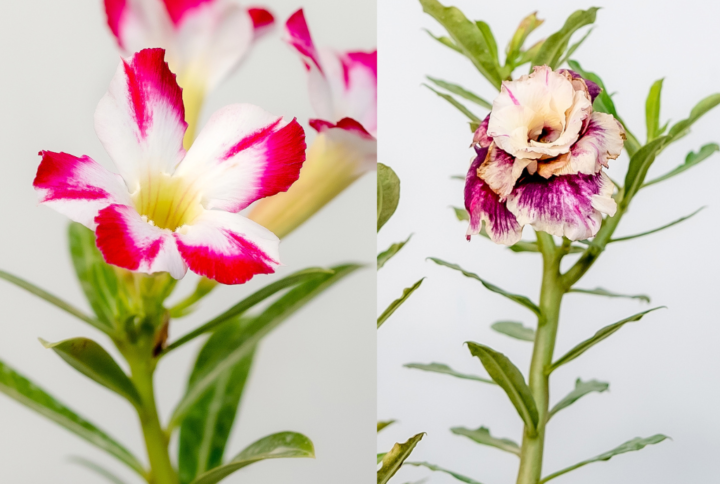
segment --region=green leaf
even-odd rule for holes
[[[590,393],[595,392],[601,393],[607,391],[609,387],[608,383],[592,380],[585,382],[578,378],[575,384],[575,388],[566,396],[555,405],[549,412],[548,419],[552,418],[556,413],[572,404],[584,396]]]
[[[532,61],[538,54],[544,45],[545,39],[542,39],[526,50],[521,52],[519,57],[515,64],[516,66],[520,66]]]
[[[553,70],[558,67],[563,54],[565,51],[573,34],[579,29],[595,22],[597,10],[600,10],[596,6],[586,10],[578,10],[569,16],[562,28],[547,39],[538,53],[532,61],[533,66],[549,65]]]
[[[584,42],[589,36],[593,32],[594,27],[589,29],[581,39],[570,47],[565,54],[561,60],[559,61],[558,66],[562,65],[569,60],[569,59],[575,52]]]
[[[315,458],[313,443],[306,436],[293,432],[280,432],[263,438],[251,444],[225,465],[212,469],[199,477],[191,484],[216,484],[231,474],[249,465],[263,460],[283,458]]]
[[[637,299],[642,301],[646,303],[650,303],[651,301],[649,296],[641,294],[639,295],[627,295],[615,293],[599,287],[594,289],[589,289],[571,288],[568,292],[574,293],[578,293],[603,296],[613,298],[620,298]]]
[[[475,23],[477,27],[480,31],[484,38],[488,48],[488,52],[489,52],[496,65],[499,66],[499,60],[497,43],[490,27],[486,22],[482,21],[476,21]]]
[[[111,329],[106,324],[99,321],[86,314],[72,305],[55,296],[27,281],[4,271],[0,271],[0,278],[5,280],[35,295],[83,321],[84,321],[107,334],[111,333]]]
[[[542,479],[539,484],[542,484],[562,475],[591,463],[610,460],[614,456],[629,452],[640,450],[649,445],[657,444],[669,438],[661,434],[657,434],[647,438],[636,438],[626,442],[612,450],[559,471],[552,474]]]
[[[131,312],[129,300],[123,284],[119,278],[115,268],[105,262],[104,258],[95,245],[95,232],[76,222],[72,222],[68,228],[68,237],[71,256],[74,268],[82,289],[97,318],[109,329],[117,323],[125,320]]]
[[[401,297],[393,301],[385,310],[380,316],[377,320],[377,328],[380,328],[387,319],[410,297],[421,285],[424,279],[423,277],[410,287],[404,289]]]
[[[690,214],[658,228],[638,234],[616,238],[610,240],[610,242],[617,242],[624,241],[637,238],[657,232],[673,226],[691,218],[694,216],[706,207],[702,207]]]
[[[171,318],[176,319],[181,318],[193,313],[198,307],[199,300],[200,301],[217,287],[218,283],[211,279],[205,277],[201,277],[196,286],[195,290],[188,296],[169,309]]]
[[[512,67],[517,66],[516,61],[528,36],[545,21],[537,18],[537,12],[534,12],[523,19],[516,30],[506,49],[506,58],[505,65]]]
[[[519,340],[533,342],[535,339],[535,330],[524,326],[521,322],[509,321],[500,321],[491,325],[492,329],[498,332]]]
[[[490,51],[490,47],[477,25],[467,19],[463,13],[455,7],[446,7],[436,0],[420,0],[424,11],[438,21],[447,31],[456,46],[495,87],[499,90],[502,78],[499,73],[499,66]]]
[[[386,455],[388,455],[385,453],[378,453],[377,456],[377,464],[381,464],[380,463],[385,456]]]
[[[432,471],[445,473],[453,477],[458,480],[467,484],[481,484],[481,483],[470,478],[429,463],[425,462],[406,462],[405,465],[409,465],[419,467],[424,467]]]
[[[610,336],[621,329],[625,324],[638,321],[645,315],[651,312],[665,307],[657,307],[636,314],[613,324],[607,326],[601,329],[590,338],[580,343],[574,347],[562,357],[550,366],[546,371],[548,375],[559,367],[575,359],[592,347]]]
[[[429,35],[434,39],[446,46],[459,53],[464,55],[461,49],[455,45],[455,43],[449,37],[443,36],[436,36],[431,32],[427,29],[423,29]]]
[[[378,421],[377,424],[377,433],[378,433],[389,426],[396,422],[396,420],[390,420],[386,421]]]
[[[113,456],[145,478],[145,473],[141,464],[131,453],[109,436],[65,406],[30,381],[2,362],[0,362],[0,391],[11,398],[52,421]]]
[[[252,352],[259,341],[288,318],[302,308],[320,294],[343,278],[361,267],[355,263],[332,267],[332,273],[319,276],[305,282],[291,290],[272,304],[260,314],[249,321],[245,328],[246,339],[240,346],[235,349],[221,362],[189,388],[174,411],[168,426],[168,432],[180,424],[193,407],[214,385],[227,369],[232,368]]]
[[[697,165],[701,162],[710,157],[711,155],[720,150],[720,146],[715,143],[709,143],[704,145],[703,145],[697,153],[691,151],[686,157],[685,162],[669,172],[648,182],[644,183],[643,188],[663,181],[675,176]]]
[[[224,453],[236,416],[252,364],[254,351],[251,351],[248,355],[222,373],[206,393],[189,411],[181,424],[178,453],[178,470],[181,483],[189,483],[199,475],[222,464]],[[199,353],[188,382],[188,389],[211,371],[246,340],[245,325],[248,321],[236,320],[223,325],[212,334]]]
[[[377,230],[379,231],[391,217],[394,213],[399,203],[400,191],[400,181],[395,172],[390,167],[378,162],[377,171]]]
[[[493,380],[505,391],[513,405],[524,422],[531,436],[535,434],[539,420],[538,412],[535,401],[526,383],[522,374],[512,362],[504,355],[486,346],[471,342],[467,342],[468,346],[472,355],[478,357]]]
[[[643,184],[648,171],[657,156],[670,142],[670,137],[666,135],[658,137],[640,148],[636,153],[631,156],[628,171],[625,178],[623,197],[620,203],[620,210],[623,211],[628,207],[631,200],[639,190]]]
[[[480,282],[489,290],[505,297],[529,309],[537,315],[540,316],[540,309],[527,297],[510,293],[482,279],[476,274],[466,271],[456,264],[449,263],[436,258],[430,257],[428,259],[438,264],[461,272],[466,277],[474,279]]]
[[[77,456],[70,457],[70,461],[88,469],[100,476],[105,478],[109,482],[116,484],[126,484],[123,480],[113,474],[113,473],[102,466],[90,460]]]
[[[647,142],[649,142],[656,138],[660,133],[660,119],[661,97],[662,87],[664,79],[659,79],[652,85],[646,100],[646,116]]]
[[[451,96],[447,94],[439,92],[432,87],[426,84],[422,84],[426,87],[442,98],[446,100],[466,116],[471,122],[479,124],[482,120],[477,116],[473,113],[461,103]]]
[[[412,236],[412,233],[405,241],[397,243],[392,244],[389,248],[377,255],[377,269],[379,270],[407,244],[410,240]]]
[[[481,427],[475,430],[468,429],[463,427],[455,427],[450,429],[453,434],[467,437],[480,444],[494,447],[507,452],[520,456],[520,448],[518,444],[511,440],[491,436],[489,429],[485,427]]]
[[[689,117],[680,121],[672,126],[668,134],[669,137],[674,140],[684,135],[697,120],[720,103],[720,92],[706,97],[702,100],[692,109]]]
[[[425,434],[419,433],[412,437],[406,443],[396,443],[390,451],[383,456],[381,468],[377,472],[377,484],[386,484],[392,478],[412,452],[415,447]]]
[[[451,207],[454,211],[455,215],[459,222],[460,221],[469,221],[469,215],[466,209],[457,207]]]
[[[474,103],[487,109],[492,109],[492,104],[479,96],[469,91],[458,85],[428,76],[426,76],[428,80],[440,87],[448,91]]]
[[[429,364],[413,363],[405,364],[404,367],[408,368],[449,375],[462,379],[473,380],[491,384],[495,384],[495,382],[489,379],[474,375],[460,373],[453,370],[447,365],[434,362]]]
[[[128,400],[136,408],[142,407],[142,401],[134,385],[130,379],[107,351],[92,339],[78,337],[54,343],[49,343],[41,339],[41,343],[47,348],[51,349],[70,365],[84,375]]]
[[[240,316],[258,304],[281,291],[313,280],[322,279],[332,274],[332,270],[321,268],[308,268],[291,274],[262,288],[210,321],[183,336],[168,346],[163,352],[163,354],[167,353],[177,348],[201,335],[211,331],[228,321],[232,320]]]

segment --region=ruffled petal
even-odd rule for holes
[[[569,69],[561,69],[557,72],[566,72],[570,74],[573,80],[582,80],[587,90],[592,103],[603,89],[599,85],[592,81],[588,79],[583,78],[581,75],[574,71]]]
[[[484,119],[475,132],[473,138],[473,143],[477,145],[481,148],[485,148],[489,147],[493,140],[487,135],[488,124],[490,119],[491,114],[488,114]]]
[[[602,221],[601,212],[614,215],[616,204],[612,198],[613,188],[612,183],[604,172],[591,175],[580,174],[576,175],[554,176],[548,179],[537,176],[530,176],[521,180],[507,200],[507,208],[514,214],[521,225],[531,224],[535,229],[559,236],[564,236],[571,240],[583,240],[594,236],[599,229]]]
[[[257,274],[269,274],[274,272],[275,267],[279,265],[279,240],[273,233],[256,223],[240,215],[216,210],[207,210],[191,225],[185,227],[175,234],[179,250],[184,260],[193,272],[225,284],[240,284],[246,282]]]
[[[586,130],[580,138],[571,148],[568,154],[562,155],[555,161],[550,163],[546,166],[541,162],[538,170],[541,175],[545,172],[547,174],[561,175],[582,173],[583,174],[593,174],[599,172],[603,167],[608,167],[609,160],[617,159],[622,152],[625,133],[621,124],[611,115],[605,113],[593,112]]]
[[[158,228],[144,221],[133,207],[122,205],[110,205],[99,212],[96,218],[96,242],[98,248],[108,263],[130,270],[146,273],[169,272],[171,276],[177,279],[183,278],[188,268],[179,254],[176,242],[171,231]]]
[[[173,27],[162,2],[156,1],[134,0],[104,0],[106,17],[108,26],[115,37],[121,49],[127,56],[149,46],[158,47],[167,47],[170,43]]]
[[[228,105],[214,113],[194,143],[176,172],[176,176],[194,180],[202,187],[203,198],[202,203],[205,208],[237,212],[243,209],[256,200],[285,191],[297,180],[305,157],[305,136],[302,128],[295,119],[289,121],[281,117],[274,116],[255,106],[246,104]]]
[[[139,186],[139,180],[151,173],[171,173],[185,153],[182,143],[187,124],[184,119],[182,92],[164,60],[164,49],[146,49],[121,62],[106,94],[99,103],[95,113],[95,128],[98,136],[132,192]]]
[[[477,174],[499,196],[501,201],[505,200],[507,196],[511,193],[516,182],[520,178],[525,168],[533,161],[526,159],[515,159],[507,153],[500,149],[493,143],[488,150],[486,159],[479,167]]]
[[[353,176],[357,177],[366,172],[375,170],[377,166],[377,140],[358,122],[350,118],[343,118],[337,123],[316,119],[312,119],[308,122],[317,132],[326,135],[328,141],[327,146],[334,148],[328,151],[335,153],[343,152],[345,156],[337,156],[338,161],[346,158],[349,164],[354,169]]]
[[[64,153],[44,151],[38,153],[43,157],[32,185],[38,193],[40,203],[44,204],[93,230],[96,225],[94,220],[100,210],[112,204],[131,204],[130,196],[121,177],[107,170],[86,155],[80,158]]]
[[[486,231],[492,241],[499,244],[512,245],[518,242],[522,235],[522,228],[514,216],[507,208],[505,203],[500,201],[498,196],[477,174],[478,169],[485,159],[487,154],[487,149],[480,149],[466,176],[465,195],[465,205],[470,217],[470,222],[466,234],[469,241],[471,235],[479,234],[484,221]]]

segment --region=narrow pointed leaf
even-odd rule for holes
[[[249,465],[263,460],[283,458],[315,458],[313,443],[306,436],[293,432],[280,432],[263,438],[250,445],[239,454],[226,464],[215,468],[198,477],[192,484],[216,484],[231,474]]]
[[[380,316],[377,321],[377,328],[380,328],[389,317],[412,295],[421,285],[424,279],[423,277],[410,287],[404,289],[401,297],[393,301],[385,310]]]
[[[610,242],[617,242],[629,240],[641,237],[652,234],[673,226],[691,218],[694,216],[706,207],[702,207],[690,214],[658,228],[638,234],[611,239]]]
[[[68,237],[71,256],[76,275],[83,291],[96,316],[108,328],[112,328],[115,323],[125,320],[130,312],[127,294],[115,268],[106,263],[103,256],[96,247],[94,232],[77,222],[72,222],[68,228]]]
[[[529,388],[525,382],[523,375],[511,361],[504,355],[486,346],[471,342],[467,342],[468,346],[472,355],[478,357],[491,377],[506,393],[522,419],[531,435],[535,433],[539,420],[537,406]]]
[[[450,207],[454,209],[454,213],[458,221],[469,221],[469,215],[466,209],[457,207]]]
[[[532,62],[532,66],[547,65],[553,69],[557,68],[573,34],[579,29],[595,22],[597,12],[598,8],[593,7],[587,10],[578,10],[570,15],[561,29],[549,37],[544,43],[542,47]]]
[[[41,339],[41,343],[47,348],[52,350],[74,368],[86,376],[123,397],[136,407],[142,407],[142,401],[134,385],[130,379],[107,351],[96,342],[88,338],[78,337],[54,343],[49,343]]]
[[[478,29],[482,34],[488,48],[488,51],[494,62],[499,67],[499,60],[497,43],[493,34],[490,26],[486,22],[482,21],[476,21],[475,23]]]
[[[637,295],[628,295],[615,293],[599,287],[594,289],[589,289],[573,288],[568,291],[569,292],[603,296],[613,298],[618,298],[637,299],[642,301],[646,303],[650,303],[651,301],[650,297],[646,295],[641,294]]]
[[[468,484],[481,484],[481,483],[470,478],[454,472],[426,462],[406,462],[405,465],[409,465],[419,467],[423,467],[435,472],[439,472],[447,474],[459,481]]]
[[[451,96],[447,94],[438,91],[432,87],[426,84],[422,84],[426,87],[439,96],[448,102],[465,115],[471,122],[479,124],[482,120],[476,115],[461,103]]]
[[[588,29],[588,30],[581,39],[570,47],[565,54],[561,60],[559,61],[558,66],[562,65],[569,60],[569,59],[591,34],[594,28],[595,27]]]
[[[646,101],[646,118],[647,142],[651,141],[657,137],[660,133],[660,119],[661,97],[662,87],[664,79],[659,79],[652,85]]]
[[[515,66],[520,66],[532,61],[538,54],[544,45],[545,39],[542,39],[526,50],[522,51],[520,55],[515,63]]]
[[[527,38],[536,28],[543,24],[544,20],[538,19],[536,11],[523,19],[516,30],[506,49],[506,59],[505,64],[508,66],[515,66],[522,49]]]
[[[5,280],[35,295],[83,321],[108,334],[111,332],[111,328],[107,325],[86,314],[72,305],[27,281],[4,271],[0,271],[0,278]]]
[[[484,36],[476,24],[467,19],[463,13],[455,7],[446,7],[436,0],[420,0],[424,12],[436,19],[447,31],[453,42],[460,50],[495,87],[499,89],[502,80],[499,73],[499,66],[493,57]]]
[[[510,293],[482,279],[476,274],[466,271],[456,264],[449,263],[437,258],[430,257],[428,259],[439,265],[444,266],[459,271],[465,276],[476,280],[482,283],[484,287],[491,291],[501,295],[527,308],[539,316],[540,314],[540,309],[527,297]]]
[[[458,85],[445,81],[428,76],[425,77],[438,86],[450,92],[487,109],[492,109],[492,104],[479,96],[469,91]]]
[[[405,241],[397,243],[392,244],[389,248],[377,255],[377,269],[379,270],[407,244],[410,240],[412,236],[412,233]]]
[[[2,362],[0,362],[0,391],[11,398],[68,430],[81,438],[112,455],[142,476],[145,475],[142,465],[131,453],[109,436],[62,404],[30,381]]]
[[[665,307],[657,307],[636,314],[613,324],[607,326],[601,329],[590,338],[578,344],[555,362],[547,370],[547,374],[551,373],[561,366],[575,359],[595,345],[599,343],[621,329],[625,324],[638,321],[645,315],[651,312]]]
[[[76,464],[86,468],[90,470],[96,474],[104,478],[109,482],[113,484],[126,484],[124,481],[115,475],[110,471],[102,466],[92,461],[78,456],[70,457],[70,461]]]
[[[668,133],[669,137],[674,140],[684,135],[697,120],[720,103],[720,92],[709,96],[703,99],[692,109],[689,117],[673,125]]]
[[[535,339],[535,330],[529,327],[525,327],[522,323],[513,321],[500,321],[491,325],[492,330],[519,340],[533,342]]]
[[[623,198],[620,202],[620,207],[623,212],[626,209],[632,199],[642,186],[648,171],[654,162],[658,154],[667,146],[670,141],[670,136],[659,136],[639,149],[636,153],[631,156],[628,171],[625,178]]]
[[[381,163],[377,163],[377,230],[379,231],[395,212],[399,203],[400,191],[400,181],[395,172],[389,167]]]
[[[245,386],[252,365],[254,350],[248,355],[226,370],[199,401],[190,409],[181,426],[178,450],[178,471],[181,483],[189,483],[199,475],[221,465],[229,437],[234,424]],[[188,382],[188,389],[211,371],[230,354],[245,341],[245,321],[239,320],[222,325],[208,340],[199,353]]]
[[[715,143],[710,143],[703,145],[697,153],[691,151],[685,158],[685,162],[669,172],[661,176],[646,182],[642,187],[646,187],[668,179],[677,175],[697,165],[701,162],[710,157],[711,155],[720,150],[720,146]]]
[[[444,45],[459,53],[464,55],[462,50],[453,42],[453,40],[448,37],[444,36],[435,36],[433,33],[426,29],[424,29],[431,37],[439,42]]]
[[[381,468],[377,472],[377,484],[386,484],[392,478],[412,452],[418,443],[423,437],[425,433],[419,433],[412,437],[406,443],[396,443],[391,450],[383,455]]]
[[[614,456],[629,452],[640,450],[649,445],[657,444],[670,438],[661,434],[657,434],[647,438],[636,438],[626,442],[612,450],[559,471],[552,474],[542,479],[539,484],[542,484],[562,475],[591,463],[610,460]]]
[[[609,387],[608,383],[592,380],[585,382],[578,378],[575,384],[575,388],[552,408],[549,413],[548,419],[555,415],[559,411],[571,405],[584,396],[590,393],[595,392],[601,393],[607,391]]]
[[[262,288],[218,316],[185,335],[169,345],[164,351],[165,354],[177,348],[201,335],[211,331],[228,321],[232,320],[242,315],[256,305],[284,290],[316,279],[323,279],[332,274],[332,270],[321,268],[308,268],[291,274]]]
[[[467,437],[479,444],[484,445],[491,446],[499,449],[520,456],[520,448],[518,444],[511,440],[502,438],[493,437],[490,433],[489,429],[485,427],[481,427],[475,430],[468,429],[463,427],[455,427],[450,429],[453,434]]]
[[[429,364],[413,363],[405,364],[404,367],[412,369],[417,369],[425,371],[449,375],[462,379],[472,380],[491,384],[495,384],[495,382],[489,379],[474,375],[457,372],[453,370],[447,365],[434,362]]]
[[[361,267],[355,263],[332,267],[332,273],[314,278],[294,288],[272,304],[259,315],[251,319],[245,329],[247,339],[221,362],[189,388],[184,396],[174,411],[168,426],[169,431],[178,426],[193,407],[213,386],[224,374],[226,370],[233,367],[252,353],[258,342],[289,317],[298,311],[320,294],[343,278]]]
[[[396,420],[390,420],[386,421],[378,421],[377,424],[377,433],[378,433],[389,426],[396,422]]]
[[[196,286],[195,291],[168,310],[172,319],[178,319],[193,313],[199,306],[200,301],[217,287],[218,283],[214,280],[205,277],[201,277]]]

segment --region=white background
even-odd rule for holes
[[[0,9],[1,76],[0,81],[0,227],[0,268],[20,275],[89,311],[72,270],[66,243],[67,218],[47,208],[38,207],[31,184],[43,149],[88,155],[110,167],[109,159],[93,132],[93,113],[120,61],[114,40],[106,26],[101,0],[2,2]],[[371,268],[353,274],[292,318],[263,342],[243,399],[240,416],[228,447],[228,458],[259,437],[278,431],[295,430],[310,436],[316,445],[317,460],[278,460],[256,464],[227,479],[227,483],[244,482],[283,484],[366,483],[372,479],[375,441],[375,330],[373,326],[376,276]],[[0,280],[0,358],[121,441],[145,461],[140,429],[129,404],[76,372],[38,342],[37,336],[52,341],[77,336],[92,336],[108,348],[109,342],[93,328]],[[68,461],[68,456],[82,455],[102,463],[132,483],[140,480],[111,457],[0,394],[0,480],[3,484],[98,483],[104,479]],[[348,261],[373,262],[375,254],[375,178],[373,173],[363,178],[282,244],[283,274],[313,265],[325,266]],[[273,113],[295,116],[306,126],[313,114],[308,100],[305,71],[297,55],[282,40],[279,28],[258,43],[239,70],[210,95],[202,115],[204,119],[221,106],[235,102],[253,102]],[[303,5],[316,44],[343,49],[372,49],[376,45],[374,4],[360,0],[270,0],[264,4],[274,11],[281,27],[291,13]],[[158,375],[159,405],[166,418],[181,395],[198,345],[189,345],[162,362]],[[171,329],[175,337],[205,321],[276,278],[261,276],[245,286],[223,287],[206,299],[201,311]],[[177,289],[178,296],[189,292],[197,279],[189,276]],[[357,456],[367,456],[367,464],[360,470]]]
[[[443,362],[464,373],[486,374],[478,360],[471,357],[463,341],[477,341],[505,353],[526,372],[532,345],[494,332],[488,326],[504,318],[535,326],[532,313],[451,270],[423,260],[432,255],[458,264],[507,290],[538,299],[541,260],[535,254],[515,254],[484,239],[464,240],[465,223],[456,221],[449,205],[462,206],[463,183],[448,177],[466,173],[471,155],[471,135],[463,115],[421,85],[426,74],[459,84],[492,101],[496,92],[466,59],[431,39],[421,28],[444,34],[443,28],[423,12],[417,0],[379,2],[381,161],[393,166],[403,182],[400,209],[380,233],[378,250],[415,233],[411,243],[379,273],[379,311],[421,276],[428,276],[423,285],[379,332],[378,369],[379,418],[401,420],[381,434],[378,448],[382,451],[420,431],[428,432],[410,459],[435,463],[487,484],[516,482],[517,457],[449,433],[450,426],[489,427],[494,435],[521,441],[521,422],[504,393],[497,387],[401,367],[407,362]],[[586,288],[601,286],[617,292],[651,294],[652,304],[669,306],[629,325],[553,375],[551,401],[556,402],[571,390],[577,377],[610,382],[610,392],[588,395],[552,419],[548,432],[545,475],[606,451],[634,437],[665,433],[674,440],[582,468],[551,482],[561,484],[667,484],[720,482],[719,453],[720,356],[717,308],[718,238],[720,155],[716,154],[697,168],[639,193],[617,234],[628,235],[657,227],[708,205],[707,209],[683,224],[643,239],[611,245],[578,286]],[[599,73],[614,96],[616,107],[638,137],[645,139],[644,102],[652,81],[666,76],[661,119],[680,120],[704,96],[720,91],[718,6],[701,0],[677,2],[600,1],[597,26],[575,56],[586,69]],[[557,31],[571,11],[593,5],[566,0],[554,2],[453,0],[472,19],[490,23],[502,52],[521,18],[537,9],[546,23],[531,36],[532,42]],[[650,307],[640,302],[573,294],[564,299],[556,357],[606,325]],[[651,170],[651,178],[682,163],[687,152],[720,138],[720,109],[697,122],[691,134],[665,151]],[[430,477],[426,482],[436,484],[456,482],[451,476],[405,467],[396,478],[399,483]],[[622,181],[628,162],[625,154],[607,172]]]

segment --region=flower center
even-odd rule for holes
[[[202,211],[200,203],[200,192],[194,188],[192,181],[162,173],[148,175],[143,181],[141,181],[139,189],[133,194],[133,202],[138,213],[152,225],[173,231],[182,226],[192,222]]]

